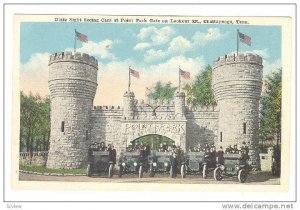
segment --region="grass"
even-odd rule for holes
[[[49,173],[66,174],[86,174],[86,168],[72,169],[49,169],[44,166],[36,166],[24,165],[20,165],[19,168],[21,170],[33,172],[44,173]]]

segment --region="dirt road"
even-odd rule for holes
[[[54,181],[77,182],[101,182],[124,183],[160,183],[193,184],[216,184],[220,182],[214,180],[212,176],[210,176],[206,179],[204,179],[199,175],[189,175],[183,179],[179,176],[176,178],[171,178],[166,175],[157,175],[152,178],[146,175],[142,178],[138,178],[137,175],[125,175],[120,179],[117,175],[111,178],[96,176],[92,177],[82,176],[50,176],[30,174],[20,173],[19,178],[20,180],[29,181]],[[276,177],[272,177],[269,173],[260,173],[256,174],[250,174],[245,184],[252,185],[280,185],[280,179]],[[222,181],[222,184],[239,184],[239,183],[236,177],[234,178],[227,178]]]

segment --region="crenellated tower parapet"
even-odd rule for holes
[[[49,65],[50,65],[57,62],[75,62],[82,63],[93,66],[93,67],[98,68],[98,62],[96,58],[85,53],[76,52],[74,53],[70,51],[65,51],[67,52],[58,52],[51,55],[50,54]]]

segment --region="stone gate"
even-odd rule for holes
[[[259,103],[262,84],[262,58],[254,54],[225,55],[217,58],[213,65],[212,76],[212,87],[217,101],[218,107],[190,107],[185,104],[185,94],[177,91],[172,101],[138,101],[133,91],[126,91],[123,96],[123,106],[92,106],[97,86],[97,79],[98,63],[95,58],[86,54],[66,52],[51,54],[49,64],[49,85],[51,101],[51,123],[50,146],[47,163],[47,168],[78,168],[86,166],[89,145],[94,142],[102,142],[113,144],[119,153],[125,149],[129,142],[146,135],[155,134],[165,136],[171,139],[185,151],[189,148],[198,144],[213,143],[224,148],[230,145],[245,143],[250,147],[250,161],[253,166],[259,167],[259,160],[257,144],[259,136],[258,121]]]

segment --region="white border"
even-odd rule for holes
[[[88,5],[90,6],[81,5],[6,5],[5,24],[5,58],[6,56],[5,65],[5,130],[6,134],[5,139],[6,162],[5,175],[6,179],[5,186],[6,191],[5,196],[6,200],[16,201],[21,200],[68,200],[72,201],[83,200],[110,200],[145,200],[145,198],[152,200],[200,200],[228,200],[239,200],[243,201],[248,200],[259,200],[264,201],[268,200],[281,201],[290,201],[295,200],[294,190],[295,184],[294,169],[291,167],[290,178],[290,191],[285,193],[230,193],[172,192],[99,192],[84,192],[38,191],[33,191],[23,190],[21,191],[11,190],[10,169],[11,148],[10,141],[12,120],[11,122],[12,102],[12,75],[11,71],[13,68],[13,35],[13,15],[18,13],[37,14],[100,14],[123,15],[171,15],[194,16],[290,16],[295,21],[294,7],[291,5],[279,5],[275,6],[267,5],[250,5],[246,6],[236,5],[149,5]],[[292,76],[292,90],[291,92],[292,98],[291,139],[291,166],[295,165],[295,142],[292,140],[295,139],[295,115],[294,111],[295,97],[295,68],[294,63],[295,59],[295,55],[293,54],[292,65],[293,65]],[[293,23],[293,52],[295,48],[294,38],[295,34],[294,22]],[[42,209],[53,209],[53,206],[48,206],[44,205]]]

